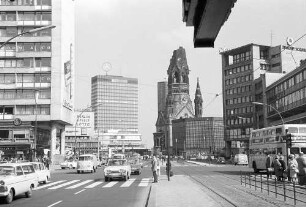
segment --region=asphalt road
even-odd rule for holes
[[[51,173],[51,181],[46,184],[41,184],[38,188],[33,191],[33,196],[30,198],[25,198],[25,196],[17,196],[10,205],[5,204],[1,200],[0,206],[6,206],[39,207],[87,207],[102,207],[100,206],[115,207],[144,206],[146,201],[149,190],[152,180],[152,173],[149,165],[148,167],[144,167],[141,175],[132,175],[128,182],[118,180],[104,183],[103,168],[99,168],[96,173],[89,173],[77,174],[76,170],[56,170]]]

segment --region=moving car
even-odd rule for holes
[[[237,165],[248,165],[248,158],[246,154],[236,154],[234,158],[234,164]]]
[[[140,175],[143,167],[142,164],[142,162],[141,164],[139,158],[134,158],[133,160],[133,158],[129,160],[129,164],[131,165],[131,174],[136,174]]]
[[[219,157],[217,161],[217,163],[222,164],[226,164],[226,162],[224,157]]]
[[[70,159],[72,160],[65,160],[64,162],[60,163],[61,168],[64,169],[68,168],[71,169],[75,169],[77,166],[77,161],[75,160]]]
[[[46,184],[49,179],[50,181],[50,177],[51,179],[49,168],[48,170],[42,162],[31,162],[34,167],[34,169],[38,177],[38,182],[42,182],[42,183]]]
[[[84,172],[88,171],[92,173],[95,172],[98,167],[98,160],[96,156],[97,155],[89,154],[83,154],[85,155],[80,155],[77,164],[77,173]]]
[[[131,167],[129,163],[128,163],[126,159],[110,159],[107,164],[104,170],[104,174],[105,182],[109,181],[112,179],[123,179],[127,181],[130,177],[131,173]]]
[[[12,202],[14,197],[18,195],[25,194],[26,197],[31,197],[32,195],[32,189],[38,186],[38,180],[37,175],[34,169],[34,166],[30,163],[6,163],[4,164],[0,164],[0,197],[4,198],[4,201],[8,204]]]

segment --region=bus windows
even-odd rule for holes
[[[282,134],[282,128],[276,128],[276,134]]]
[[[299,127],[299,133],[306,133],[306,127]]]
[[[301,149],[301,153],[302,151],[305,155],[306,153],[306,148],[302,147]]]
[[[284,154],[282,152],[282,148],[277,148],[277,154]]]
[[[298,128],[296,127],[288,127],[288,133],[298,133]]]
[[[294,148],[290,148],[290,154],[299,154],[299,148],[293,147]]]

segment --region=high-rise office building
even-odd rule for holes
[[[166,81],[160,81],[162,82],[158,82],[157,93],[158,91],[158,112],[162,112],[165,113],[166,111],[166,100],[168,93],[168,82]]]
[[[289,42],[288,45],[280,45],[271,47],[262,45],[250,44],[229,50],[225,50],[220,53],[222,57],[223,98],[223,114],[225,130],[225,137],[227,152],[227,156],[229,157],[230,153],[234,154],[243,152],[247,152],[250,133],[254,126],[254,107],[253,101],[262,99],[259,97],[255,97],[255,88],[254,80],[260,77],[261,74],[270,73],[277,75],[288,73],[296,68],[298,62],[306,57],[306,50],[303,48],[296,48],[289,45]]]
[[[92,108],[95,114],[95,129],[101,131],[102,133],[111,130],[117,130],[121,132],[128,133],[138,133],[138,80],[135,78],[129,78],[120,76],[102,75],[98,75],[91,78],[91,102]]]
[[[74,8],[75,1],[71,0],[41,0],[25,1],[17,0],[15,1],[0,1],[0,44],[19,34],[29,30],[45,26],[52,25],[56,26],[55,28],[32,33],[28,33],[12,39],[0,48],[0,135],[1,141],[0,150],[4,152],[4,156],[8,158],[13,157],[22,157],[25,159],[30,159],[36,149],[37,156],[42,156],[45,149],[50,149],[52,155],[59,153],[64,154],[65,150],[65,125],[72,123],[72,119],[74,100]]]

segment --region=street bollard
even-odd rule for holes
[[[277,179],[275,177],[275,195],[277,199],[277,187],[276,182],[277,184]]]
[[[293,186],[294,196],[294,205],[296,205],[296,195],[295,182],[293,182]]]
[[[263,191],[262,184],[262,173],[260,176],[261,189],[261,193]]]
[[[286,190],[285,181],[283,181],[283,191],[284,201],[286,201]]]
[[[270,191],[269,190],[269,177],[267,175],[267,188],[268,194],[268,196]]]

